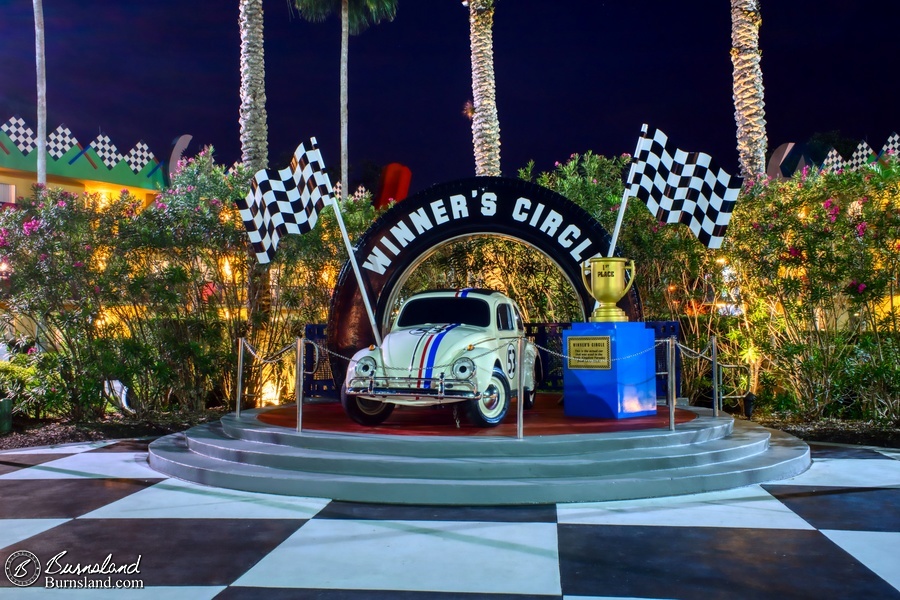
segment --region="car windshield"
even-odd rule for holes
[[[490,324],[490,310],[486,301],[474,298],[442,297],[415,298],[407,302],[403,307],[397,322],[397,327],[408,327],[420,325],[440,323],[458,323],[487,328]]]

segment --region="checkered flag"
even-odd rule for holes
[[[883,158],[889,155],[897,158],[900,153],[900,136],[895,131],[888,139],[885,143],[881,151],[880,157]]]
[[[829,173],[834,173],[843,170],[844,166],[844,162],[842,157],[835,148],[831,148],[822,165],[822,171]]]
[[[131,170],[136,174],[141,172],[149,162],[156,160],[154,155],[147,145],[143,141],[139,141],[124,158]]]
[[[66,153],[74,147],[82,148],[69,128],[61,124],[48,137],[47,149],[48,153],[53,159],[58,160],[63,157]]]
[[[661,223],[682,223],[689,226],[694,235],[707,247],[713,249],[720,247],[743,181],[742,177],[733,177],[717,166],[709,154],[683,151],[670,144],[666,135],[657,129],[649,129],[645,123],[627,183],[626,197],[631,196],[641,199]]]
[[[868,165],[876,160],[876,156],[874,152],[865,141],[861,141],[858,145],[850,159],[844,162],[844,169],[850,171],[856,171],[863,167]]]
[[[296,150],[289,167],[281,170],[259,170],[251,182],[251,189],[245,199],[236,202],[260,264],[269,263],[274,256],[280,237],[287,234],[301,234],[311,231],[316,225],[319,211],[324,207],[333,203],[331,182],[324,170],[324,165],[315,138],[310,138],[311,148],[308,152],[302,143]]]
[[[15,116],[3,124],[0,128],[18,148],[22,154],[26,156],[37,147],[37,139],[33,130],[29,127],[21,117]]]
[[[120,154],[117,148],[108,136],[100,133],[97,138],[91,143],[91,146],[107,167],[110,169],[114,168],[118,163],[122,161],[124,157]]]

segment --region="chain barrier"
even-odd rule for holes
[[[710,340],[702,351],[698,352],[681,343],[676,341],[676,345],[688,358],[692,358],[696,359],[705,358],[710,359],[711,357],[707,354],[711,351],[712,343]]]
[[[242,338],[244,346],[255,360],[263,364],[274,364],[282,360],[282,356],[289,351],[293,350],[295,347],[294,343],[289,344],[275,352],[274,354],[267,358],[260,357],[257,350],[248,342]]]

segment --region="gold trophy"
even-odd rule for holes
[[[582,265],[582,276],[585,287],[600,305],[594,309],[589,322],[627,322],[628,318],[624,311],[616,306],[617,302],[623,298],[629,291],[634,281],[634,261],[624,258],[612,258],[594,257]],[[627,282],[625,280],[625,272],[630,269],[631,274]],[[586,270],[590,271],[590,283],[586,276]]]

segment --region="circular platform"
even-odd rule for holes
[[[150,466],[170,476],[215,486],[261,492],[363,502],[432,505],[493,505],[596,501],[676,495],[731,488],[794,476],[810,467],[809,449],[803,442],[786,434],[723,415],[716,417],[707,409],[679,409],[675,431],[668,430],[668,410],[662,406],[656,416],[622,420],[568,419],[554,397],[544,397],[525,415],[525,439],[516,439],[515,411],[500,427],[485,430],[454,421],[452,410],[400,409],[384,424],[374,429],[355,425],[335,403],[304,405],[302,433],[295,430],[295,405],[241,412],[242,416],[226,415],[219,423],[207,424],[154,441],[149,448]]]

